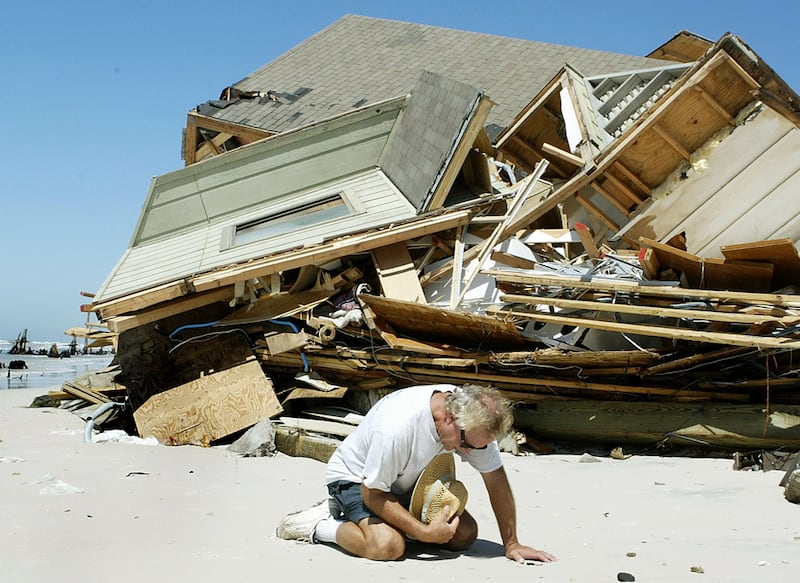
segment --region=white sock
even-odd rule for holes
[[[314,540],[318,542],[335,543],[336,541],[336,533],[339,527],[344,521],[334,519],[332,516],[325,517],[317,523],[314,533]]]

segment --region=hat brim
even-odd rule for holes
[[[448,452],[437,456],[428,464],[419,477],[412,493],[409,510],[412,515],[419,520],[428,523],[436,517],[446,505],[450,508],[448,520],[455,515],[463,513],[467,500],[467,491],[465,486],[455,479],[455,465],[452,453]]]

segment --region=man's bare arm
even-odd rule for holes
[[[516,508],[511,488],[505,471],[503,467],[494,471],[482,474],[501,535],[502,541],[508,558],[521,563],[527,559],[548,562],[557,561],[556,557],[547,552],[523,545],[517,540]]]

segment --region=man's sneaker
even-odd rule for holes
[[[276,536],[282,539],[289,540],[296,540],[306,542],[314,542],[314,532],[318,523],[323,519],[330,516],[329,503],[327,498],[308,509],[292,513],[284,517],[279,523],[276,529]]]

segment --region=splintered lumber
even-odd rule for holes
[[[723,361],[730,358],[739,357],[749,353],[757,353],[757,350],[749,347],[727,347],[707,352],[670,360],[650,367],[643,372],[644,375],[652,375],[663,374],[675,371],[686,370],[698,365],[716,361]]]
[[[227,302],[235,296],[233,288],[214,290],[210,292],[201,294],[193,294],[166,302],[154,307],[147,307],[132,315],[120,315],[108,319],[109,330],[119,333],[182,313],[218,302]]]
[[[344,397],[348,389],[345,387],[336,388],[329,391],[324,391],[314,388],[300,387],[296,387],[289,390],[287,396],[282,399],[283,404],[291,400],[297,399],[340,398]]]
[[[708,300],[721,304],[725,303],[749,305],[761,305],[800,308],[800,295],[784,294],[758,293],[724,290],[684,288],[673,285],[660,285],[661,282],[640,282],[620,279],[596,278],[587,279],[571,276],[557,276],[505,271],[497,269],[483,270],[484,274],[493,276],[500,283],[528,286],[538,286],[594,290],[600,291],[634,293],[639,295],[669,298]]]
[[[632,366],[636,367],[651,366],[658,362],[660,357],[657,353],[639,350],[624,350],[568,352],[557,348],[549,348],[526,352],[496,352],[488,356],[488,362],[502,364],[536,364],[552,366],[574,366],[600,368],[612,366]]]
[[[47,392],[48,397],[59,401],[63,401],[78,398],[98,404],[111,401],[124,399],[126,390],[125,386],[119,385],[112,387],[96,388],[88,392],[81,387],[77,387],[82,391],[80,395],[74,391],[68,392],[62,384],[62,390],[53,390]],[[86,396],[91,395],[95,400],[93,401]]]
[[[206,375],[187,383],[152,396],[134,412],[134,419],[140,436],[145,437],[152,435],[161,443],[170,445],[193,444],[209,445],[214,441],[282,412],[282,408],[273,390],[272,383],[266,378],[257,361],[254,359],[233,367]]]
[[[395,333],[405,335],[419,341],[429,340],[438,343],[447,343],[454,346],[491,345],[499,349],[505,347],[524,346],[527,342],[513,324],[504,322],[492,317],[469,313],[459,312],[442,308],[365,294],[361,294],[358,299],[383,321],[387,322]]]
[[[775,348],[796,349],[800,348],[800,338],[751,335],[753,334],[706,331],[640,324],[634,324],[595,319],[590,317],[586,318],[554,315],[531,311],[524,311],[508,308],[493,308],[486,311],[500,317],[512,317],[516,319],[520,319],[571,326],[583,327],[615,332],[698,342],[762,348]]]
[[[730,404],[602,401],[598,400],[548,400],[538,402],[535,409],[519,409],[515,411],[515,428],[533,433],[539,439],[583,441],[619,444],[655,444],[665,440],[675,443],[754,449],[800,449],[800,406],[775,405],[768,409],[764,405]],[[794,423],[785,423],[788,417]]]
[[[599,251],[594,241],[590,228],[586,225],[582,223],[575,223],[575,229],[588,256],[594,258],[598,258],[600,255]]]
[[[666,318],[679,318],[743,324],[758,324],[770,322],[784,326],[792,326],[800,323],[800,316],[785,316],[781,317],[768,315],[706,310],[685,309],[593,301],[513,294],[503,294],[500,299],[507,302],[534,305],[544,305],[577,310],[608,312],[639,315]]]
[[[104,320],[110,317],[138,311],[162,302],[173,300],[189,293],[189,287],[186,281],[181,279],[119,298],[93,305],[93,309],[97,312],[99,317]]]
[[[663,386],[644,386],[632,378],[632,384],[587,382],[579,379],[548,377],[530,374],[528,369],[513,365],[508,372],[494,370],[445,368],[408,363],[394,364],[380,362],[380,352],[363,359],[339,359],[330,351],[319,353],[310,353],[305,356],[310,367],[321,374],[351,375],[357,370],[359,378],[364,374],[394,376],[399,377],[410,383],[475,383],[495,386],[499,389],[515,391],[521,395],[517,400],[535,402],[543,395],[554,396],[567,396],[575,394],[616,395],[630,394],[645,397],[667,398],[678,401],[687,400],[710,400],[747,401],[748,395],[725,391],[702,391]],[[304,365],[299,354],[285,353],[270,359],[263,365],[299,369]],[[566,359],[561,366],[569,366]]]
[[[282,424],[287,427],[314,433],[321,433],[341,437],[345,437],[354,431],[355,425],[330,420],[312,419],[294,417],[282,416],[279,419]]]
[[[84,400],[91,403],[100,404],[113,401],[108,396],[98,391],[82,387],[70,382],[64,382],[62,385],[62,391],[67,394]]]

